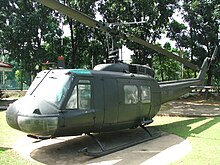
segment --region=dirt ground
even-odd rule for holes
[[[169,116],[194,117],[198,117],[202,116],[207,117],[211,117],[220,116],[220,96],[216,96],[212,97],[208,100],[205,99],[204,96],[190,96],[183,98],[173,101],[171,101],[162,105],[158,115],[163,116]]]

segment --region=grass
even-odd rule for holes
[[[220,164],[220,156],[219,158],[220,152],[220,117],[210,118],[203,117],[197,118],[172,117],[156,117],[155,120],[154,125],[158,126],[161,130],[169,132],[180,136],[190,141],[190,142],[192,146],[192,150],[187,156],[175,163],[173,164],[178,164],[187,165],[191,164],[195,165],[208,164],[216,165]]]
[[[192,150],[186,157],[173,164],[191,165],[189,164],[197,165],[206,164],[210,164],[214,165],[220,164],[220,117],[212,118],[201,117],[199,118],[170,117],[162,117],[156,116],[153,125],[158,127],[162,130],[178,135],[190,141],[192,146]],[[8,126],[5,120],[5,111],[0,111],[0,127],[1,125],[0,134],[0,164],[8,165],[15,164],[37,164],[35,163],[21,158],[12,148],[14,142],[23,137],[27,135],[23,133],[13,129]]]
[[[23,133],[15,130],[9,127],[6,122],[5,117],[5,111],[0,111],[0,128],[1,126],[0,133],[0,164],[9,165],[13,165],[28,164],[26,165],[34,164],[28,160],[23,159],[19,156],[20,155],[13,150],[12,151],[12,147],[14,143],[14,142],[23,137],[27,135]]]

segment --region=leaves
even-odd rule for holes
[[[132,42],[123,40],[114,36],[110,37],[98,30],[89,28],[84,25],[40,4],[34,1],[24,0],[11,0],[7,1],[0,1],[0,52],[6,59],[15,61],[19,66],[16,68],[25,72],[26,77],[34,74],[36,65],[40,65],[46,61],[57,62],[57,56],[62,55],[65,57],[65,61],[67,68],[91,68],[95,65],[103,61],[108,55],[108,47],[111,47],[112,38],[114,39],[114,47],[119,48],[123,45],[125,45],[134,52],[133,58],[133,63],[148,64],[154,68],[159,75],[157,78],[161,80],[168,80],[180,78],[181,70],[180,64],[161,55],[141,45],[136,44]],[[219,5],[217,0],[206,1],[192,0],[184,0],[181,2],[174,0],[126,0],[122,1],[112,0],[61,0],[59,1],[82,12],[95,19],[97,12],[101,15],[104,22],[112,23],[111,26],[117,30],[122,32],[129,33],[155,44],[161,35],[167,31],[167,35],[170,39],[175,40],[178,51],[173,49],[169,44],[165,44],[165,48],[171,51],[176,51],[185,57],[192,60],[200,65],[205,57],[211,55],[215,45],[218,41],[219,25]],[[71,31],[71,37],[62,37],[61,24],[68,26]],[[179,21],[171,18],[176,11],[182,17],[184,22],[180,23]],[[187,71],[186,77],[190,76],[192,71]],[[134,22],[140,22],[135,24]]]
[[[217,15],[217,11],[219,11],[219,3],[215,0],[208,1],[204,0],[205,1],[195,0],[184,0],[182,4],[182,10],[180,10],[182,17],[185,22],[185,26],[175,20],[173,20],[168,28],[168,37],[176,41],[179,47],[179,48],[187,50],[190,52],[190,59],[195,63],[201,67],[203,61],[208,55],[210,58],[214,50],[215,46],[219,44],[219,38],[218,40],[219,30],[219,22],[220,18],[218,13]],[[211,86],[212,71],[210,70],[208,73],[208,79],[207,83]],[[216,65],[211,68],[215,70]]]
[[[61,35],[61,32],[59,28],[59,24],[55,16],[53,11],[34,2],[26,0],[22,1],[17,1],[11,0],[2,2],[1,9],[2,14],[0,18],[1,23],[0,36],[2,40],[0,42],[1,47],[1,51],[3,55],[8,55],[10,61],[15,61],[19,66],[18,68],[22,69],[22,75],[26,75],[26,79],[30,79],[31,74],[37,64],[42,63],[43,59],[42,58],[42,42],[47,42],[53,38]]]

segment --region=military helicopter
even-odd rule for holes
[[[177,98],[191,90],[190,86],[199,85],[203,83],[207,70],[210,64],[211,58],[207,57],[204,61],[197,78],[176,81],[162,82],[158,83],[154,78],[154,72],[150,67],[142,65],[134,64],[115,63],[101,64],[97,65],[93,70],[75,69],[58,69],[41,71],[36,77],[24,97],[19,99],[9,106],[6,113],[7,123],[13,128],[27,133],[33,137],[54,137],[80,135],[84,133],[92,136],[91,133],[98,133],[140,127],[146,128],[145,126],[153,122],[153,118],[159,111],[161,104]],[[99,22],[76,10],[62,4],[54,0],[36,0],[39,2],[53,9],[60,11],[68,16],[77,20],[92,28],[97,28],[105,32],[107,32],[143,45],[178,61],[195,70],[198,70],[197,66],[174,54],[134,36],[115,31],[103,23]],[[217,46],[216,48],[213,57],[217,54]]]

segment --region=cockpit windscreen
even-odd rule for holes
[[[70,75],[62,73],[58,74],[54,73],[49,73],[36,88],[32,93],[31,95],[44,99],[44,100],[54,104],[57,106],[59,106],[62,100],[65,96],[67,92],[70,87],[70,82],[71,84],[70,78],[71,80]]]

